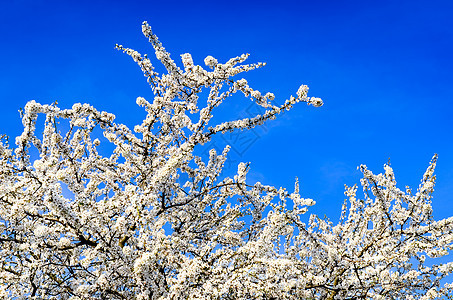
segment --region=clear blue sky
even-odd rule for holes
[[[151,93],[139,69],[128,56],[113,49],[116,42],[145,53],[154,53],[141,33],[140,23],[146,19],[176,61],[181,53],[191,52],[199,65],[205,56],[212,55],[222,61],[242,53],[251,53],[250,62],[265,61],[269,64],[247,77],[255,88],[275,93],[280,104],[303,83],[309,85],[311,95],[323,98],[325,105],[318,109],[301,104],[265,127],[243,136],[226,137],[238,152],[232,152],[231,161],[252,161],[250,179],[292,190],[294,177],[300,177],[302,196],[314,198],[317,202],[312,211],[336,220],[343,200],[344,184],[352,185],[359,182],[360,174],[355,167],[365,163],[375,172],[380,172],[390,157],[400,188],[409,185],[416,188],[434,152],[439,154],[437,171],[438,181],[433,202],[435,218],[453,216],[452,196],[453,192],[453,105],[452,101],[453,65],[453,1],[154,1],[36,1],[2,1],[0,5],[0,132],[14,137],[20,134],[21,126],[18,109],[31,99],[45,104],[58,100],[61,107],[71,107],[74,102],[88,102],[99,109],[115,113],[118,121],[132,126],[143,116],[135,104],[137,95],[150,99]],[[247,114],[249,100],[234,99],[229,108],[230,117]]]

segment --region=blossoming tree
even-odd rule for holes
[[[393,171],[387,164],[383,174],[376,175],[361,165],[363,198],[356,196],[357,187],[348,187],[339,224],[312,215],[306,223],[301,217],[315,201],[300,197],[297,180],[293,192],[246,180],[249,164],[240,163],[233,178],[223,178],[222,170],[229,148],[220,153],[210,149],[209,158],[196,157],[194,150],[217,134],[235,130],[249,129],[277,116],[281,111],[290,109],[296,102],[305,102],[316,107],[323,105],[321,99],[307,96],[308,88],[304,85],[282,105],[273,104],[274,95],[253,90],[245,79],[236,79],[237,75],[261,67],[264,63],[242,64],[249,55],[238,56],[222,64],[209,55],[204,62],[207,68],[194,64],[190,54],[181,54],[183,69],[175,63],[146,23],[141,28],[154,48],[157,59],[164,65],[167,73],[159,75],[147,56],[117,44],[118,49],[130,55],[143,71],[154,93],[152,102],[139,97],[136,102],[148,113],[143,122],[132,129],[116,123],[112,114],[100,112],[88,104],[76,104],[70,109],[61,109],[54,105],[42,105],[32,101],[25,106],[22,118],[24,129],[12,148],[4,137],[0,144],[0,295],[5,299],[366,299],[431,299],[451,295],[451,286],[439,281],[453,271],[453,263],[433,263],[425,258],[445,256],[453,244],[453,218],[433,221],[431,205],[436,157],[432,160],[416,193],[397,188]],[[266,110],[263,115],[211,125],[212,111],[235,93],[241,93]],[[102,144],[112,144],[114,150],[105,157]],[[39,115],[44,117],[42,134],[36,127]],[[207,100],[201,101],[199,97],[206,88],[208,92]],[[57,122],[68,122],[64,131],[56,126]],[[103,137],[95,138],[97,131],[102,131]]]

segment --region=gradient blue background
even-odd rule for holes
[[[453,105],[452,101],[453,1],[132,1],[2,1],[0,5],[0,132],[15,138],[22,130],[18,109],[31,99],[44,103],[59,102],[60,107],[69,108],[75,102],[86,102],[117,115],[117,121],[132,126],[140,121],[143,114],[134,102],[138,95],[150,99],[152,94],[140,70],[130,58],[114,49],[115,42],[149,54],[154,53],[141,33],[140,23],[146,19],[176,61],[181,53],[192,52],[196,63],[202,64],[205,56],[212,55],[223,62],[229,58],[244,53],[251,53],[250,62],[267,61],[267,67],[246,75],[252,86],[263,91],[274,91],[280,104],[303,83],[309,85],[311,95],[323,98],[325,105],[321,108],[307,107],[304,103],[254,133],[253,145],[232,154],[231,161],[252,161],[250,179],[292,190],[295,176],[300,178],[302,196],[314,198],[317,203],[311,211],[337,220],[344,197],[344,184],[351,185],[358,183],[361,173],[355,168],[362,163],[378,174],[390,157],[400,187],[407,185],[416,188],[433,154],[439,153],[437,172],[438,179],[433,202],[435,219],[452,216],[453,172]],[[232,118],[248,109],[250,100],[237,98],[219,115]]]

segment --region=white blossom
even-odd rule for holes
[[[149,57],[121,45],[116,48],[130,55],[143,72],[153,92],[149,99],[138,97],[135,102],[146,112],[145,120],[131,128],[115,122],[114,114],[99,111],[87,104],[76,103],[68,110],[31,101],[25,106],[22,122],[25,129],[12,146],[0,138],[0,259],[0,299],[7,299],[374,299],[435,299],[451,297],[453,284],[440,285],[441,280],[453,272],[453,262],[438,262],[437,258],[447,255],[453,244],[453,217],[437,221],[432,218],[431,194],[434,190],[437,155],[432,160],[416,192],[397,188],[393,169],[385,164],[383,174],[375,174],[364,165],[360,165],[362,193],[356,186],[346,187],[344,203],[337,224],[313,214],[305,219],[304,215],[316,201],[303,197],[297,178],[292,192],[258,182],[253,184],[248,177],[251,163],[239,162],[235,176],[226,177],[223,172],[230,145],[220,152],[210,148],[206,157],[198,156],[203,145],[211,141],[213,136],[229,131],[250,129],[275,118],[301,101],[319,108],[323,103],[320,98],[308,97],[308,87],[304,85],[279,106],[273,93],[254,90],[245,79],[234,76],[262,67],[265,63],[243,64],[249,55],[244,53],[221,64],[210,55],[203,61],[209,70],[195,64],[190,54],[181,55],[183,70],[175,62],[145,21],[141,30],[154,48],[155,56],[165,68],[164,74],[157,74]],[[263,114],[247,118],[214,123],[213,111],[237,92],[265,109]],[[54,128],[59,121],[69,124],[66,132]],[[206,102],[198,99],[207,94]]]
[[[217,58],[216,60],[215,58],[211,56],[207,56],[204,60],[205,65],[212,68],[216,65],[218,64]]]

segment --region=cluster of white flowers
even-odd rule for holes
[[[226,147],[220,154],[212,148],[207,159],[194,155],[195,148],[209,141],[213,135],[227,131],[248,129],[270,120],[299,102],[322,106],[321,99],[307,96],[308,87],[304,85],[281,106],[273,105],[274,96],[251,88],[245,79],[232,77],[265,65],[261,63],[242,65],[248,54],[232,58],[223,64],[210,55],[203,61],[209,70],[195,64],[190,54],[181,54],[183,71],[172,59],[146,22],[141,29],[154,48],[156,56],[166,68],[167,74],[158,75],[148,56],[120,45],[116,47],[131,56],[143,71],[154,93],[152,102],[138,96],[136,101],[147,113],[146,118],[132,129],[114,122],[115,115],[98,111],[89,105],[75,104],[71,109],[61,110],[54,105],[42,105],[32,101],[26,105],[23,116],[24,131],[16,140],[15,149],[0,139],[0,298],[5,299],[366,299],[432,299],[451,295],[452,285],[440,286],[439,281],[453,271],[453,263],[437,264],[425,263],[426,257],[446,256],[453,243],[453,218],[437,221],[432,218],[431,196],[434,186],[435,156],[416,193],[398,190],[391,166],[384,166],[385,173],[376,175],[361,165],[364,200],[357,196],[357,187],[348,187],[339,224],[312,215],[308,223],[301,217],[315,201],[301,197],[297,179],[293,193],[260,183],[250,184],[247,180],[249,163],[240,163],[235,176],[223,178],[222,171],[230,147]],[[262,115],[210,125],[213,109],[238,91],[267,110]],[[35,126],[40,113],[45,116],[43,134],[39,137]],[[198,103],[198,98],[205,87],[210,92],[203,108]],[[68,122],[67,131],[63,133],[55,125],[59,122]],[[101,129],[104,135],[93,135]],[[31,156],[37,150],[39,157]]]

